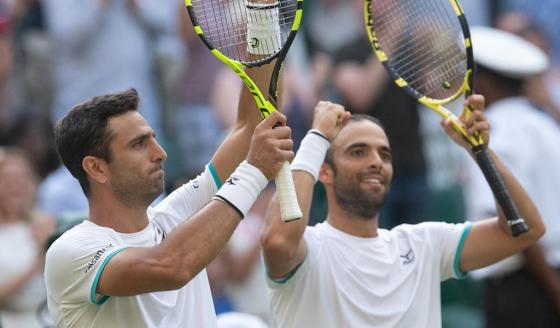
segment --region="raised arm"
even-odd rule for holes
[[[498,206],[498,217],[491,218],[474,223],[465,241],[460,261],[460,270],[464,272],[484,267],[521,251],[533,244],[545,233],[545,227],[539,212],[532,200],[513,174],[509,170],[492,150],[490,151],[491,156],[514,202],[529,228],[529,231],[517,237],[513,237],[509,228],[505,217]],[[484,98],[479,95],[474,95],[465,100],[465,105],[476,109],[468,119],[462,115],[461,119],[467,128],[467,132],[471,135],[476,132],[480,132],[487,146],[489,141],[489,125],[482,111],[484,104]],[[449,121],[443,121],[442,124],[446,131],[455,142],[470,151],[470,147],[452,127]]]
[[[246,87],[243,87],[240,96],[236,123],[233,129],[215,153],[211,161],[221,181],[225,181],[237,166],[247,155],[251,138],[255,127],[259,124],[262,119],[260,112],[255,103],[251,94]],[[268,87],[275,61],[259,67],[251,68],[247,68],[246,71],[251,79],[255,82],[265,97],[268,95]]]
[[[308,223],[308,219],[313,193],[313,186],[317,179],[319,169],[324,159],[326,151],[330,142],[349,118],[350,114],[344,111],[344,107],[328,102],[319,102],[315,108],[313,128],[303,140],[297,155],[292,164],[293,177],[299,205],[303,213],[302,219],[285,223],[280,220],[280,211],[278,200],[274,196],[267,210],[265,228],[261,240],[265,263],[271,279],[284,277],[303,261],[306,255],[306,246],[302,237]]]
[[[180,288],[186,284],[208,265],[224,247],[243,215],[245,215],[260,192],[277,172],[284,161],[293,159],[293,154],[289,127],[272,128],[276,123],[285,124],[286,117],[278,113],[274,113],[256,128],[246,162],[240,165],[233,174],[231,183],[225,183],[218,192],[215,199],[191,218],[182,223],[157,246],[146,248],[128,248],[114,256],[103,269],[97,288],[98,293],[109,296],[128,296],[157,291],[172,290]]]

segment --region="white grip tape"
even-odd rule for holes
[[[261,192],[268,185],[268,180],[259,169],[244,161],[243,161],[226,181],[215,195],[216,198],[227,203],[239,212],[242,217],[246,215]]]
[[[291,165],[291,170],[301,170],[307,172],[313,176],[315,183],[318,179],[319,171],[324,161],[326,153],[330,145],[330,143],[326,137],[317,130],[310,130],[302,141],[295,157]]]
[[[259,55],[271,55],[277,52],[281,49],[282,42],[281,31],[279,23],[279,2],[268,4],[254,4],[247,2],[246,3],[248,23],[247,28],[247,51],[252,54]]]
[[[277,196],[279,202],[281,213],[281,221],[287,222],[299,219],[303,216],[298,203],[292,175],[289,162],[285,161],[275,179]]]

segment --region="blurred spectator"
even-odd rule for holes
[[[54,144],[53,128],[51,122],[46,116],[30,111],[17,113],[13,116],[11,125],[6,130],[6,134],[0,144],[11,145],[21,148],[26,152],[34,166],[35,170],[39,175],[40,179],[42,179],[55,169],[59,164]]]
[[[72,176],[65,166],[61,166],[45,178],[39,186],[37,194],[38,207],[44,212],[53,217],[59,219],[67,215],[81,215],[85,218],[88,216],[89,208],[87,199],[81,191],[82,190],[77,179]]]
[[[181,154],[191,156],[182,158],[183,168],[187,176],[197,174],[208,162],[217,146],[224,137],[224,132],[229,128],[230,118],[236,111],[228,110],[236,104],[235,97],[239,96],[240,83],[231,82],[235,79],[224,80],[217,75],[236,74],[227,72],[228,68],[212,55],[193,30],[186,8],[182,8],[181,13],[181,33],[184,45],[188,48],[189,61],[182,74],[177,90],[178,96],[178,110],[173,127],[177,135],[177,141]],[[215,104],[225,104],[226,109],[217,116],[215,112]],[[212,100],[212,93],[215,89],[220,98]]]
[[[493,0],[500,5],[498,5],[498,13],[514,11],[523,13],[528,17],[530,21],[537,23],[541,30],[546,33],[548,41],[550,40],[553,56],[553,61],[559,64],[560,62],[560,37],[557,32],[558,23],[560,20],[560,1],[556,0],[541,0],[537,1],[531,0]]]
[[[42,274],[43,269],[46,240],[54,227],[53,221],[35,210],[35,194],[38,178],[31,164],[22,151],[15,148],[0,148],[0,325],[4,328],[22,328],[45,327],[54,325],[46,310],[46,293]]]
[[[546,234],[539,242],[522,253],[503,260],[491,266],[473,272],[473,276],[486,277],[486,326],[491,328],[512,327],[560,327],[560,220],[560,204],[557,198],[560,181],[560,128],[549,116],[539,111],[521,94],[524,80],[547,69],[548,65],[547,57],[539,48],[512,34],[489,28],[473,28],[472,35],[475,61],[478,65],[475,83],[478,92],[485,95],[487,118],[492,126],[490,142],[492,148],[520,181],[539,209],[547,228]],[[495,205],[491,191],[478,167],[469,161],[465,161],[469,175],[467,182],[467,201],[470,219],[479,219],[495,215]],[[511,315],[522,309],[523,315]]]
[[[64,115],[74,104],[79,103],[95,95],[118,91],[133,87],[137,88],[142,97],[140,111],[157,133],[161,133],[161,108],[155,83],[154,66],[154,49],[157,44],[158,38],[175,28],[177,3],[173,1],[147,0],[98,0],[86,1],[64,0],[48,0],[43,2],[48,30],[53,42],[54,60],[54,76],[56,87],[56,92],[52,117],[55,121]]]
[[[40,0],[19,0],[14,2],[15,6],[14,11],[14,51],[16,55],[15,82],[17,84],[18,110],[22,108],[27,110],[31,110],[35,114],[44,116],[48,116],[52,107],[54,88],[52,77],[52,67],[51,46],[46,33],[43,14],[43,7]]]
[[[304,27],[305,35],[311,54],[315,56],[316,52],[332,55],[337,51],[351,39],[363,32],[363,22],[362,13],[355,10],[352,6],[352,1],[342,0],[317,0],[310,2],[309,7],[305,12]],[[336,28],[341,26],[345,28]]]
[[[538,25],[534,23],[523,12],[508,12],[502,14],[496,18],[496,27],[509,32],[516,34],[532,43],[541,49],[548,55],[551,60],[551,66],[544,72],[535,76],[530,77],[525,84],[524,89],[527,96],[533,103],[543,110],[547,112],[560,124],[560,62],[553,62],[553,52],[547,35]]]
[[[12,41],[13,36],[12,31],[12,23],[11,10],[6,0],[0,0],[0,140],[6,130],[10,120],[12,105],[9,98],[10,94],[8,87],[9,80],[14,66],[13,46]]]
[[[174,11],[166,14],[169,16],[166,31],[156,38],[154,48],[154,66],[156,82],[161,100],[162,112],[161,118],[163,128],[168,137],[174,134],[175,121],[178,108],[179,96],[177,91],[189,60],[188,49],[182,39],[182,21],[186,15],[184,1],[170,1],[174,6],[168,5],[168,10],[174,9]]]

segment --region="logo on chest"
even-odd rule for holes
[[[400,257],[402,264],[405,265],[411,264],[415,259],[415,255],[412,249],[408,250],[405,254],[401,254]]]

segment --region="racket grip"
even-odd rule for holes
[[[302,213],[299,206],[289,162],[287,161],[283,163],[283,164],[275,179],[277,192],[281,213],[281,221],[287,222],[297,220],[302,218]]]
[[[498,171],[487,149],[485,149],[481,146],[474,146],[473,150],[476,160],[484,175],[500,207],[504,213],[513,236],[515,237],[528,231],[529,229],[523,218],[521,216],[515,204],[514,204],[501,176]]]

